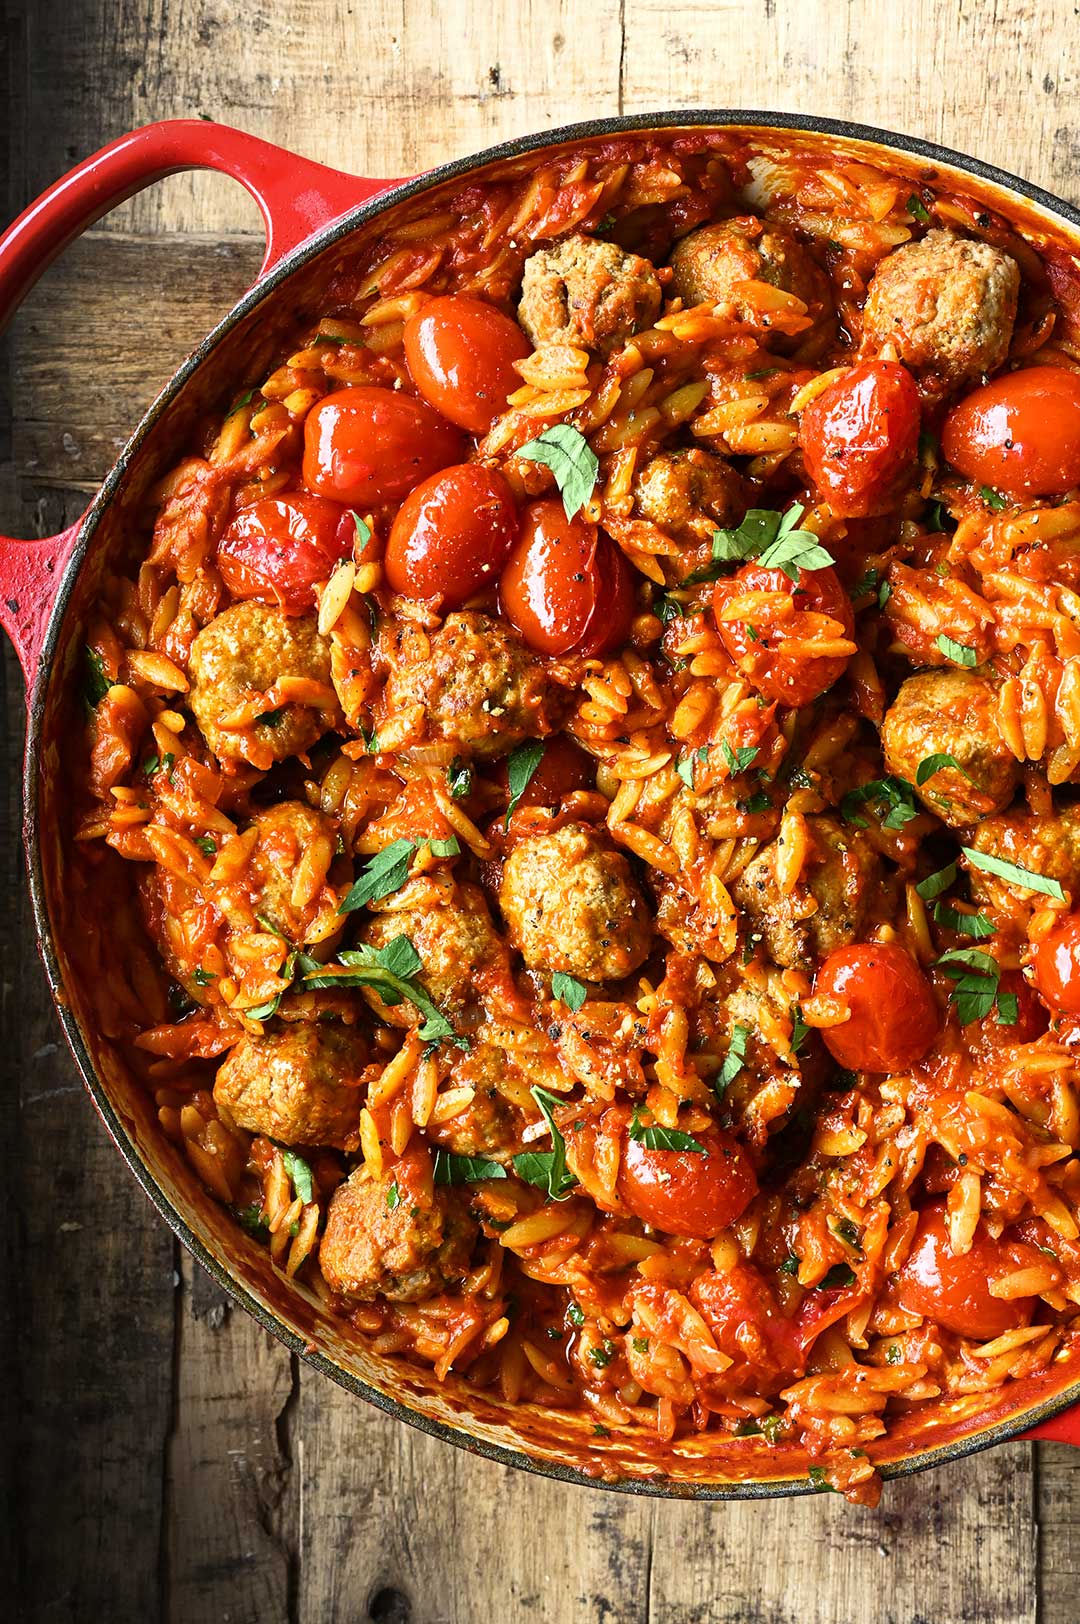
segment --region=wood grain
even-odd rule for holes
[[[318,1624],[484,1624],[493,1619],[610,1624],[1072,1624],[1077,1616],[1080,1459],[1060,1447],[1015,1445],[887,1489],[878,1514],[856,1513],[831,1495],[798,1502],[689,1506],[566,1488],[479,1461],[390,1421],[304,1369],[222,1298],[175,1248],[110,1149],[59,1044],[33,945],[16,844],[19,681],[8,657],[3,848],[5,1076],[0,1112],[6,1167],[0,1198],[15,1244],[0,1252],[5,1370],[0,1415],[6,1450],[0,1556],[19,1619]],[[5,24],[6,178],[10,213],[84,154],[148,118],[207,114],[356,173],[403,174],[516,133],[625,108],[744,105],[832,113],[923,134],[984,156],[1072,196],[1079,191],[1073,105],[1080,66],[1073,6],[1057,0],[887,7],[878,0],[700,0],[676,11],[657,0],[498,1],[484,8],[422,0],[248,0],[23,0]],[[220,176],[177,176],[122,207],[50,271],[19,317],[0,360],[13,420],[0,420],[0,518],[13,534],[43,534],[76,514],[155,391],[251,276],[260,259],[254,205]]]

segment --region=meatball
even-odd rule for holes
[[[704,450],[696,448],[657,455],[648,462],[636,480],[635,496],[638,513],[678,540],[711,542],[712,531],[718,526],[727,527],[742,521],[750,501],[747,484],[734,468],[722,458]]]
[[[450,900],[432,905],[426,880],[413,882],[395,895],[393,909],[374,913],[363,930],[361,941],[381,950],[402,933],[409,938],[423,962],[417,978],[431,999],[458,1032],[476,1025],[484,1012],[480,981],[490,982],[493,973],[503,969],[509,979],[509,960],[503,940],[496,931],[481,890],[467,883],[457,887]],[[423,1018],[412,1003],[385,1004],[376,988],[363,988],[364,995],[379,1017],[390,1025],[408,1027]]]
[[[516,845],[505,863],[499,899],[512,942],[531,969],[564,972],[589,981],[618,980],[638,967],[651,949],[650,915],[626,858],[586,825],[568,824],[555,832],[529,836]]]
[[[771,332],[770,316],[754,303],[742,300],[742,284],[748,281],[762,281],[802,300],[814,325],[822,327],[833,309],[828,278],[803,245],[785,228],[747,215],[702,227],[679,240],[670,257],[674,289],[687,306],[710,304],[757,331]],[[772,332],[773,347],[780,352],[794,350],[804,343],[808,333],[804,330],[794,335]]]
[[[295,946],[324,942],[339,933],[343,923],[336,911],[343,889],[320,884],[312,897],[302,865],[304,858],[333,860],[337,836],[336,827],[326,815],[298,801],[282,802],[258,812],[248,828],[257,830],[256,842],[250,854],[245,875],[253,911],[265,927],[271,927]],[[343,879],[350,865],[342,861]],[[223,897],[221,906],[228,911],[227,900]]]
[[[862,831],[846,828],[827,815],[807,817],[811,845],[801,877],[791,892],[782,891],[778,876],[784,835],[763,849],[732,886],[732,898],[749,916],[752,933],[759,934],[771,959],[779,966],[807,970],[834,949],[861,939],[873,908],[882,904],[883,872],[882,860]]]
[[[506,1051],[494,1044],[478,1043],[455,1064],[448,1087],[473,1087],[474,1097],[464,1111],[442,1123],[429,1123],[428,1137],[454,1154],[488,1158],[504,1163],[520,1148],[520,1135],[523,1119],[504,1096],[502,1090],[512,1069]],[[524,1079],[516,1078],[520,1088],[524,1087]]]
[[[1020,280],[1019,267],[1009,255],[988,243],[963,238],[947,230],[931,230],[920,240],[902,245],[880,263],[871,280],[863,314],[863,348],[876,350],[888,342],[894,345],[902,361],[921,375],[932,392],[944,394],[997,369],[1006,360],[1015,318]]]
[[[881,734],[887,770],[912,784],[922,801],[948,825],[960,827],[1007,807],[1019,782],[1020,766],[1000,735],[995,719],[997,684],[969,670],[944,668],[921,672],[905,680],[885,716]],[[921,785],[917,783],[918,768],[925,759],[938,754],[951,756],[958,766],[941,768]]]
[[[1024,810],[1005,813],[980,822],[970,837],[970,847],[1051,879],[1056,879],[1074,900],[1080,895],[1080,806],[1065,807],[1053,815],[1036,815]],[[978,869],[969,859],[965,859],[973,900],[1007,916],[1022,927],[1046,901],[1045,896],[1028,892],[1021,883],[1003,879]]]
[[[431,732],[463,753],[490,758],[507,752],[528,737],[543,737],[552,731],[566,706],[559,707],[560,690],[554,690],[542,665],[508,626],[484,614],[469,611],[450,615],[432,638],[422,659],[410,639],[408,657],[393,670],[385,689],[384,708],[389,716],[410,705],[423,705]]]
[[[610,242],[575,234],[532,255],[525,263],[518,319],[535,346],[558,341],[608,354],[637,332],[651,326],[660,312],[663,293],[652,263]]]
[[[459,1280],[465,1274],[478,1231],[459,1192],[433,1186],[431,1157],[424,1147],[413,1146],[376,1180],[362,1167],[332,1194],[319,1256],[321,1270],[330,1290],[365,1302],[379,1295],[398,1302],[419,1302]]]
[[[193,640],[190,658],[190,708],[209,749],[223,761],[247,760],[262,767],[305,751],[325,733],[331,716],[294,702],[275,709],[246,729],[223,728],[220,722],[255,693],[266,692],[285,676],[330,685],[330,648],[319,634],[314,617],[285,615],[282,611],[249,599],[231,606],[213,619]]]
[[[258,1036],[245,1036],[235,1045],[218,1071],[213,1095],[223,1120],[242,1129],[290,1144],[344,1146],[357,1136],[360,1110],[360,1074],[368,1059],[367,1045],[357,1032],[327,1023],[315,1024],[297,1023]]]

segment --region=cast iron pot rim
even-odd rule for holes
[[[509,140],[470,156],[453,160],[370,199],[321,228],[256,282],[186,359],[148,409],[103,482],[80,524],[78,539],[64,567],[39,660],[29,704],[24,772],[24,841],[35,930],[53,1002],[82,1079],[124,1161],[166,1224],[227,1295],[308,1365],[391,1416],[471,1454],[565,1483],[661,1498],[709,1501],[782,1497],[818,1492],[805,1478],[698,1483],[668,1477],[601,1480],[563,1464],[471,1436],[383,1394],[308,1345],[231,1274],[193,1232],[152,1175],[110,1101],[66,998],[48,912],[38,824],[39,781],[36,746],[43,722],[48,678],[74,585],[100,519],[119,490],[133,458],[186,383],[235,324],[277,291],[292,273],[390,207],[494,163],[579,140],[648,131],[712,126],[825,135],[877,145],[966,173],[1017,194],[1080,230],[1080,209],[1009,172],[941,145],[850,121],[773,111],[691,109],[596,118]],[[1064,1391],[986,1429],[880,1466],[882,1478],[901,1477],[942,1465],[1015,1438],[1080,1402],[1080,1381]]]

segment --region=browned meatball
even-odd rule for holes
[[[493,970],[504,969],[509,977],[509,960],[504,942],[496,931],[481,890],[471,884],[460,885],[446,902],[432,904],[425,880],[410,883],[393,898],[393,909],[374,913],[363,928],[362,941],[380,949],[402,934],[408,937],[423,962],[417,978],[436,1006],[459,1032],[476,1025],[484,1012],[480,980],[489,981]],[[390,1025],[408,1027],[423,1019],[412,1003],[385,1005],[376,989],[364,988],[364,996],[381,1019]]]
[[[508,626],[484,614],[469,611],[450,615],[421,656],[413,640],[408,641],[409,657],[394,669],[386,685],[384,707],[389,716],[410,705],[423,704],[431,732],[464,753],[487,758],[507,752],[528,737],[542,737],[551,732],[567,706],[562,690],[554,689],[542,665]]]
[[[781,890],[777,872],[782,855],[783,835],[763,849],[732,886],[733,900],[748,914],[752,939],[760,937],[771,960],[783,967],[807,970],[835,948],[861,939],[873,908],[883,904],[883,869],[880,857],[861,830],[845,828],[831,817],[822,815],[806,819],[812,844],[800,879],[790,893]]]
[[[749,504],[748,486],[737,471],[721,457],[699,448],[657,454],[644,466],[635,483],[635,496],[638,513],[677,539],[689,541],[709,541],[716,526],[728,527],[741,522]]]
[[[275,709],[249,730],[223,728],[220,722],[254,693],[264,693],[283,677],[297,677],[326,685],[330,684],[330,652],[328,642],[319,635],[315,620],[307,616],[291,616],[255,601],[237,602],[210,621],[193,640],[189,665],[191,684],[189,705],[208,747],[221,760],[250,760],[254,739],[259,765],[266,753],[277,762],[306,750],[326,732],[331,715],[294,702]]]
[[[294,1024],[259,1035],[242,1037],[217,1072],[213,1095],[223,1120],[248,1131],[290,1144],[344,1146],[357,1135],[361,1103],[360,1074],[368,1059],[368,1047],[357,1031],[330,1024]]]
[[[505,863],[499,899],[513,945],[520,951],[529,969],[564,972],[588,981],[617,980],[642,964],[650,949],[652,931],[649,913],[626,858],[607,843],[596,831],[582,824],[569,824],[555,832],[529,836],[516,845]]]
[[[1075,902],[1080,896],[1080,806],[1066,807],[1054,815],[1036,815],[1024,810],[1005,813],[980,822],[968,842],[971,848],[1059,882]],[[1003,879],[981,870],[966,857],[963,864],[969,872],[971,893],[976,902],[1001,913],[1022,925],[1047,901],[1043,895],[1031,892],[1021,883]]]
[[[447,1087],[471,1087],[474,1091],[473,1099],[463,1111],[448,1121],[429,1124],[427,1131],[429,1138],[453,1153],[505,1162],[520,1148],[520,1134],[524,1119],[504,1096],[503,1089],[513,1069],[506,1052],[495,1044],[479,1043],[457,1061],[448,1082]],[[524,1080],[518,1077],[519,1088],[524,1086]]]
[[[332,1195],[319,1254],[320,1268],[330,1289],[343,1295],[366,1302],[380,1295],[397,1302],[419,1302],[458,1281],[466,1272],[478,1228],[467,1214],[465,1199],[456,1191],[433,1187],[431,1156],[423,1147],[411,1147],[378,1179],[371,1178],[366,1168],[360,1168]]]
[[[902,245],[880,263],[871,281],[863,315],[864,347],[875,350],[887,343],[893,343],[902,361],[921,375],[932,390],[944,394],[999,368],[1006,359],[1016,313],[1020,276],[1016,262],[999,248],[985,242],[963,238],[950,231],[934,229],[919,240]]]
[[[881,736],[888,771],[910,782],[923,802],[947,824],[961,827],[1006,807],[1012,798],[1020,777],[1020,766],[1002,738],[995,720],[997,684],[969,670],[943,668],[921,672],[905,680],[883,721]],[[958,766],[940,768],[922,785],[916,784],[920,763],[937,754],[952,756]]]
[[[678,241],[670,257],[675,291],[688,307],[708,303],[763,334],[771,334],[771,347],[782,352],[800,347],[806,341],[807,330],[793,336],[771,331],[769,314],[743,297],[742,283],[759,280],[801,299],[816,327],[831,319],[832,300],[828,278],[803,245],[786,228],[748,216],[743,216],[702,227]]]
[[[536,347],[549,342],[563,342],[608,354],[637,332],[652,325],[660,311],[662,292],[653,264],[613,243],[575,234],[532,255],[524,264],[522,292],[518,313],[521,324]]]

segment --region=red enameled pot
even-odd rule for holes
[[[608,119],[523,138],[409,181],[363,180],[311,162],[236,130],[197,120],[163,122],[135,131],[90,157],[29,207],[0,240],[0,325],[6,322],[41,272],[68,242],[120,202],[164,175],[188,169],[213,168],[236,178],[257,200],[266,225],[267,253],[256,283],[178,370],[141,422],[82,520],[60,535],[30,542],[0,538],[0,620],[19,653],[28,693],[24,839],[39,944],[61,1024],[91,1096],[126,1162],[167,1223],[231,1296],[300,1356],[358,1395],[428,1432],[488,1457],[563,1480],[661,1496],[702,1499],[782,1495],[809,1491],[806,1456],[795,1449],[771,1449],[760,1437],[730,1440],[721,1459],[709,1455],[710,1434],[658,1448],[654,1433],[631,1428],[599,1439],[588,1416],[505,1404],[451,1377],[440,1385],[429,1372],[370,1354],[302,1283],[288,1282],[220,1204],[209,1197],[178,1150],[161,1134],[147,1093],[129,1076],[118,1048],[95,1024],[85,986],[67,951],[75,926],[63,885],[67,836],[62,787],[63,739],[73,703],[82,624],[104,566],[123,544],[126,517],[183,450],[201,413],[228,398],[258,352],[272,353],[279,336],[309,307],[339,260],[423,195],[425,208],[474,179],[526,172],[555,149],[657,130],[732,129],[808,150],[830,149],[980,195],[1080,249],[1080,213],[1069,205],[999,170],[926,143],[847,123],[770,113],[702,111]],[[1019,1436],[1080,1442],[1080,1359],[1069,1359],[1050,1377],[1016,1385],[984,1406],[977,1397],[900,1419],[869,1453],[886,1478],[925,1468]]]

